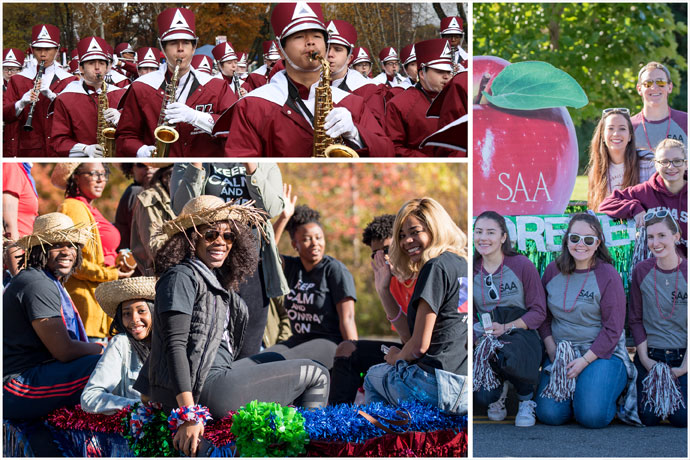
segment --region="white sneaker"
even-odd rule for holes
[[[509,382],[504,380],[502,391],[500,396],[498,400],[488,405],[487,413],[489,420],[496,421],[501,421],[505,419],[507,415],[507,411],[505,407],[505,400],[506,400],[509,387]]]
[[[520,427],[530,427],[535,425],[535,414],[536,402],[531,400],[524,401],[520,401],[519,404],[518,412],[515,418],[515,426]]]

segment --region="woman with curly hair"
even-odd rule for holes
[[[646,181],[654,172],[652,153],[648,152],[650,159],[639,158],[636,147],[633,127],[628,109],[614,108],[604,110],[601,118],[595,130],[590,146],[590,157],[587,169],[589,182],[588,197],[588,208],[596,212],[601,202],[615,190],[623,189]]]
[[[357,340],[358,336],[354,315],[354,309],[356,298],[354,279],[344,264],[336,259],[325,254],[326,241],[318,212],[304,205],[294,207],[294,212],[290,217],[282,213],[275,225],[280,229],[285,218],[289,219],[285,227],[291,238],[292,247],[297,251],[299,257],[283,256],[283,269],[291,291],[285,296],[284,305],[289,317],[293,334],[290,338],[271,347],[267,351],[276,352],[287,358],[308,358],[318,361],[330,369],[333,365],[334,356],[338,344],[345,340]],[[278,236],[283,231],[277,231]]]
[[[467,312],[461,312],[462,286],[467,286],[467,237],[438,202],[430,198],[412,199],[402,206],[396,217],[393,229],[393,241],[389,250],[391,265],[402,280],[418,274],[414,292],[408,306],[407,321],[396,321],[395,326],[403,344],[402,348],[390,347],[385,357],[386,363],[371,367],[367,373],[364,385],[366,402],[384,402],[395,405],[400,400],[415,399],[453,413],[467,412]]]
[[[152,342],[147,383],[140,377],[135,388],[171,412],[170,422],[178,427],[173,439],[173,446],[188,455],[195,455],[207,414],[219,419],[253,400],[317,407],[327,404],[329,378],[327,368],[308,360],[262,362],[261,355],[234,361],[242,349],[248,314],[247,306],[235,291],[257,263],[257,244],[249,227],[262,222],[263,218],[258,210],[250,206],[238,206],[214,196],[203,195],[188,201],[178,217],[165,223],[162,229],[169,239],[157,253],[155,268],[160,278],[157,284]]]

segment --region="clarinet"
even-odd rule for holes
[[[240,88],[241,88],[238,75],[236,70],[235,73],[233,75],[233,83],[235,88],[235,92],[238,98],[238,99],[242,97],[240,94]]]
[[[33,130],[32,121],[33,123],[33,115],[38,98],[31,103],[31,104],[26,122],[23,127],[24,131],[29,132]],[[41,61],[35,79],[34,88],[32,89],[36,92],[39,92],[41,87],[41,82],[42,78],[45,68],[45,61]]]

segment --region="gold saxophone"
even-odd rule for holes
[[[313,150],[312,157],[329,157],[358,158],[359,156],[355,150],[343,144],[341,139],[334,139],[327,135],[324,126],[326,117],[333,107],[331,87],[330,68],[330,64],[324,57],[320,56],[317,52],[313,52],[310,56],[310,60],[317,60],[321,63],[322,69],[322,77],[318,86],[315,91],[315,99],[314,120],[313,124],[314,134]]]
[[[101,88],[101,92],[98,96],[97,119],[97,143],[101,145],[103,149],[103,157],[113,157],[116,151],[115,138],[116,129],[106,121],[104,114],[105,110],[109,109],[109,104],[107,96],[107,84],[104,78],[100,75],[98,75],[99,80],[102,79]]]
[[[179,70],[182,60],[177,58],[176,65],[170,83],[166,85],[166,88],[162,104],[157,127],[154,131],[154,136],[156,140],[156,150],[153,157],[167,157],[169,152],[170,146],[179,139],[179,132],[175,129],[174,125],[170,125],[165,122],[165,111],[168,104],[175,101],[177,87],[179,75]]]

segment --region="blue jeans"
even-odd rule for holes
[[[398,360],[394,366],[385,363],[372,366],[367,373],[364,380],[365,398],[367,405],[371,402],[382,402],[395,405],[401,400],[412,399],[438,407],[438,386],[435,374],[426,372],[417,365],[412,365],[403,360]]]
[[[609,359],[598,359],[584,369],[577,378],[575,392],[572,400],[557,402],[553,399],[540,397],[542,392],[549,382],[550,375],[542,371],[536,399],[536,415],[540,422],[549,425],[561,425],[570,421],[573,416],[578,423],[588,428],[602,428],[608,425],[613,419],[616,413],[616,401],[625,387],[627,380],[627,374],[625,366],[620,358],[613,356]],[[550,362],[547,357],[542,367],[546,367]]]
[[[638,413],[642,422],[646,426],[654,426],[660,423],[661,417],[656,416],[650,408],[645,408],[643,399],[642,384],[643,379],[647,376],[648,372],[641,363],[637,354],[633,361],[638,371],[637,386]],[[671,367],[679,367],[682,363],[685,353],[685,349],[679,349],[671,350],[650,348],[647,355],[652,359],[658,362],[663,362],[667,364]],[[687,373],[678,379],[685,408],[681,407],[673,413],[668,416],[668,420],[673,426],[680,427],[687,427],[687,403],[688,399],[687,378]]]
[[[483,389],[474,391],[473,396],[474,404],[481,407],[486,407],[490,404],[497,401],[500,397],[503,389],[504,380],[498,377],[500,384],[498,387],[492,390],[485,390]],[[535,386],[509,378],[504,379],[511,382],[515,388],[519,402],[533,399],[534,391],[534,387]]]

